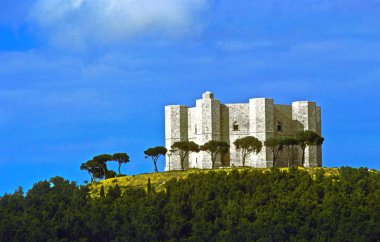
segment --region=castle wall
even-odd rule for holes
[[[211,140],[221,140],[220,105],[219,100],[213,99],[213,94],[207,92],[203,94],[202,99],[196,100],[196,117],[197,129],[199,129],[199,134],[197,134],[197,144],[202,145],[206,143]],[[211,155],[207,152],[201,151],[197,154],[193,154],[190,159],[194,162],[194,158],[196,159],[195,163],[197,163],[195,167],[203,169],[206,168],[212,168]],[[221,159],[222,158],[218,157],[215,163],[215,167],[221,167]]]
[[[316,131],[321,137],[322,135],[322,128],[321,111],[321,107],[317,106],[316,109],[316,127],[317,125]],[[322,146],[318,146],[317,149],[317,166],[321,167],[322,165]]]
[[[188,108],[185,106],[175,105],[165,106],[165,144],[168,150],[170,150],[173,144],[178,141],[184,141],[188,139]],[[178,154],[173,154],[169,158],[168,154],[171,154],[171,152],[169,152],[166,157],[168,162],[166,162],[165,170],[180,170],[181,168],[180,158]],[[189,164],[188,163],[188,158],[184,163],[184,167],[188,168]]]
[[[299,122],[296,127],[297,131],[308,130],[312,131],[317,132],[318,125],[317,120],[317,107],[315,102],[302,101],[292,102],[292,115],[293,119]],[[321,160],[318,156],[318,148],[314,146],[305,148],[305,160],[304,167],[318,167],[318,160]],[[302,149],[298,148],[299,151],[298,160],[302,162]]]
[[[230,166],[241,166],[241,157],[240,152],[236,151],[236,148],[234,144],[234,140],[245,137],[249,135],[249,104],[225,104],[229,111],[228,118],[228,122],[226,125],[229,131],[228,143],[230,144]],[[234,131],[234,125],[238,125],[238,129]]]
[[[274,136],[274,108],[273,99],[259,98],[249,99],[249,103],[250,109],[249,108],[250,122],[250,135],[255,137],[259,139],[264,145],[265,140]],[[254,167],[264,168],[273,166],[273,156],[271,151],[263,145],[261,151],[256,155],[252,154],[247,165]]]
[[[196,106],[189,108],[185,106],[174,105],[165,107],[165,126],[166,146],[169,150],[172,144],[177,141],[189,140],[201,145],[211,140],[219,140],[224,141],[230,144],[230,152],[222,157],[218,157],[215,167],[226,166],[242,166],[242,161],[240,152],[235,149],[234,140],[251,135],[263,142],[269,138],[291,136],[299,131],[306,130],[311,130],[321,135],[321,109],[313,102],[308,102],[304,101],[294,102],[290,105],[282,105],[274,104],[273,99],[261,98],[250,99],[249,103],[229,104],[220,104],[219,100],[214,99],[213,94],[209,92],[203,94],[202,99],[196,100]],[[257,154],[254,153],[247,157],[245,165],[253,167],[273,167],[273,156],[272,151],[263,145],[262,151]],[[202,151],[198,153],[191,153],[185,163],[185,168],[198,168],[203,169],[212,167],[211,158],[207,152]],[[322,166],[322,147],[308,147],[305,152],[305,167]],[[287,149],[283,149],[279,154],[277,161],[278,166],[288,166],[288,156]],[[178,154],[172,154],[171,159],[170,170],[181,169],[180,162]],[[291,150],[290,155],[292,159],[300,163],[302,152],[297,146]],[[167,156],[166,169],[169,170],[169,157]]]
[[[188,109],[188,140],[200,144],[201,130],[200,132],[197,116],[197,109],[198,108],[194,107]],[[198,166],[199,154],[197,153],[190,153],[189,156],[189,168],[197,168]]]
[[[230,114],[228,105],[222,105],[224,104],[220,105],[220,125],[221,137],[221,141],[227,142],[228,144],[233,145],[231,141],[230,143],[230,134],[231,130],[230,125],[229,119],[230,121],[229,112]],[[221,166],[225,166],[223,167],[229,166],[231,165],[230,158],[230,156],[231,152],[230,152],[221,157]]]
[[[292,105],[280,105],[276,104],[274,107],[275,120],[274,123],[274,131],[275,137],[285,137],[294,135],[295,130],[294,127],[297,122],[292,119]],[[288,166],[288,151],[286,147],[278,153],[277,162],[277,166],[284,167]],[[290,158],[289,163],[293,161],[293,158],[298,158],[298,150],[293,147],[289,151]]]

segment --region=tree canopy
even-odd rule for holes
[[[58,177],[36,183],[26,194],[19,188],[12,194],[6,194],[0,197],[0,241],[228,241],[378,241],[380,237],[380,212],[379,208],[380,192],[380,173],[363,168],[340,167],[339,173],[329,175],[325,169],[317,169],[311,174],[303,170],[291,169],[285,172],[273,167],[268,173],[258,169],[234,169],[228,172],[219,170],[192,174],[185,179],[172,179],[165,183],[165,191],[156,192],[155,187],[147,181],[144,188],[121,188],[117,183],[109,189],[102,189],[103,196],[90,198],[88,188]]]
[[[175,142],[171,147],[173,152],[178,154],[180,157],[181,169],[184,170],[184,163],[189,154],[193,152],[199,152],[200,150],[199,145],[192,141],[177,141],[179,142]]]
[[[289,136],[288,137],[284,137],[282,140],[284,148],[285,147],[286,147],[287,153],[287,159],[288,167],[292,166],[293,160],[292,152],[291,151],[294,146],[298,145],[298,141],[295,137]]]
[[[297,142],[300,147],[302,151],[302,157],[301,161],[303,167],[304,166],[305,158],[305,151],[306,147],[311,146],[318,146],[323,144],[324,140],[325,139],[313,131],[305,130],[307,131],[302,131],[298,132],[295,134],[297,141]]]
[[[118,173],[120,176],[121,172],[121,165],[126,163],[130,162],[130,159],[128,154],[126,153],[116,153],[112,155],[112,160],[118,162]]]
[[[272,152],[273,158],[273,166],[274,168],[277,164],[277,160],[279,152],[283,149],[284,145],[284,139],[280,137],[274,137],[267,139],[264,143],[264,145],[269,148]]]
[[[212,140],[210,141],[209,141],[203,145],[200,146],[200,150],[208,152],[211,156],[212,165],[212,169],[214,168],[216,160],[218,155],[222,155],[221,156],[228,153],[229,151],[229,144],[223,141],[218,141]]]
[[[144,151],[144,153],[146,156],[147,157],[151,157],[152,161],[153,161],[154,165],[155,172],[158,172],[157,165],[157,161],[160,156],[165,156],[167,152],[167,149],[165,147],[159,146],[155,146],[157,147],[150,148]]]
[[[242,159],[242,165],[245,166],[246,157],[253,152],[257,153],[256,154],[260,152],[262,148],[262,142],[255,137],[251,136],[248,136],[241,138],[234,141],[234,144],[237,150],[240,150]]]

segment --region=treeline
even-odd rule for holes
[[[290,154],[294,147],[300,147],[302,154],[301,166],[304,166],[305,156],[305,148],[312,146],[321,146],[324,141],[323,137],[312,131],[307,130],[298,132],[293,136],[283,137],[275,137],[267,139],[264,143],[255,137],[251,136],[242,137],[234,141],[235,148],[241,153],[242,166],[245,166],[246,158],[252,153],[258,153],[262,150],[263,145],[272,151],[273,157],[273,167],[277,167],[277,159],[279,152],[286,150],[287,152],[288,167],[294,165]],[[214,169],[216,160],[219,155],[222,156],[229,152],[230,145],[226,142],[222,141],[211,140],[202,145],[199,145],[192,141],[182,141],[174,142],[169,151],[165,147],[159,146],[150,148],[144,151],[145,158],[150,157],[153,162],[155,172],[158,172],[157,165],[158,159],[162,156],[168,155],[169,161],[168,167],[170,172],[171,166],[170,157],[174,154],[178,155],[180,159],[180,164],[181,170],[185,170],[185,161],[191,153],[203,151],[209,153],[212,164],[212,169]],[[131,161],[127,153],[116,153],[112,155],[106,154],[97,155],[86,162],[81,164],[80,169],[88,172],[91,178],[91,183],[97,179],[110,178],[123,175],[120,173],[121,165]],[[114,171],[108,169],[107,162],[118,162],[118,174]]]
[[[103,154],[95,156],[90,160],[80,165],[80,169],[88,172],[91,179],[91,183],[97,179],[108,178],[113,178],[119,176],[126,176],[121,173],[121,165],[130,162],[130,156],[126,153],[116,153],[112,155],[108,154]],[[146,158],[150,157],[154,164],[155,172],[158,172],[157,165],[157,161],[160,156],[164,156],[167,152],[167,148],[160,146],[155,146],[157,147],[150,148],[144,151],[145,157]],[[118,174],[114,171],[108,169],[108,162],[118,162]]]
[[[223,171],[193,174],[186,179],[169,181],[165,184],[166,192],[158,192],[147,182],[147,189],[133,189],[125,190],[116,186],[98,198],[89,198],[87,188],[57,177],[37,183],[25,194],[21,189],[0,198],[0,241],[378,241],[380,237],[380,172],[372,172],[365,168],[356,169],[347,167],[341,167],[338,175],[325,176],[323,168],[313,175],[293,167],[287,172],[273,168],[269,173],[256,169],[248,169],[243,171],[233,170],[229,173]]]
[[[264,143],[257,138],[252,136],[248,136],[236,139],[233,143],[237,151],[240,152],[241,162],[242,166],[245,166],[246,159],[250,154],[254,153],[258,154],[264,146],[271,150],[273,155],[273,167],[277,167],[277,159],[279,152],[280,152],[286,149],[287,153],[288,167],[294,165],[290,154],[294,147],[299,147],[302,153],[301,166],[304,166],[305,158],[305,151],[307,147],[314,146],[321,146],[324,141],[323,137],[313,131],[306,130],[295,133],[293,136],[283,136],[268,138]],[[202,145],[199,145],[192,141],[182,141],[174,142],[169,153],[169,157],[173,154],[178,154],[180,158],[181,171],[185,169],[184,163],[189,154],[195,152],[204,151],[210,154],[213,170],[218,155],[223,156],[229,152],[230,145],[226,142],[222,141],[211,140]],[[170,158],[169,160],[169,169],[170,167]]]

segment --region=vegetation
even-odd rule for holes
[[[184,170],[184,163],[189,154],[193,152],[199,152],[200,150],[199,145],[192,141],[180,141],[174,143],[171,148],[174,153],[178,153],[180,157],[181,169],[182,170]]]
[[[150,148],[144,151],[144,153],[146,156],[147,157],[151,157],[152,161],[153,161],[154,165],[155,172],[158,172],[157,165],[157,161],[160,156],[165,156],[167,152],[167,149],[165,147],[159,146],[157,146],[153,148]]]
[[[108,154],[100,154],[102,155],[98,155],[94,157],[93,156],[92,162],[94,162],[89,164],[93,164],[97,167],[102,170],[102,175],[100,176],[94,177],[98,178],[102,178],[102,177],[106,178],[106,175],[108,171],[107,166],[107,164],[105,164],[109,161],[112,161],[112,156]]]
[[[380,237],[380,173],[363,168],[358,169],[343,167],[339,169],[304,169],[288,168],[257,169],[249,168],[157,173],[144,175],[144,188],[131,187],[124,190],[117,181],[106,189],[105,182],[127,178],[122,177],[104,180],[100,189],[100,196],[94,197],[89,196],[89,190],[95,183],[85,187],[58,177],[36,183],[25,195],[21,188],[11,194],[6,194],[0,198],[0,241],[378,241]],[[153,178],[162,175],[179,175],[187,173],[187,178],[167,180],[159,192]]]
[[[294,137],[285,137],[282,139],[283,147],[285,147],[287,151],[287,159],[288,167],[294,166],[293,165],[292,163],[293,159],[292,154],[291,150],[292,150],[294,146],[298,145],[298,142],[296,138]]]
[[[112,160],[118,162],[118,175],[121,175],[121,165],[126,163],[130,162],[130,160],[128,154],[124,153],[116,153],[112,155]]]
[[[108,170],[107,163],[107,162],[114,161],[118,162],[118,173],[119,177],[121,175],[120,171],[121,167],[121,165],[129,162],[130,160],[128,154],[124,153],[116,153],[112,155],[107,154],[103,154],[93,157],[93,159],[81,164],[80,169],[88,172],[91,178],[91,183],[93,183],[96,179],[109,178],[116,177],[116,172],[112,171],[113,170]]]
[[[303,131],[296,133],[295,137],[276,137],[265,140],[264,145],[272,151],[273,155],[273,166],[276,167],[277,158],[280,151],[285,147],[287,148],[288,158],[288,167],[290,167],[291,159],[292,159],[290,150],[296,145],[300,146],[302,150],[302,166],[304,165],[305,153],[306,147],[314,145],[318,146],[323,144],[324,138],[312,131]],[[181,170],[185,170],[184,163],[190,153],[195,152],[203,151],[207,152],[211,155],[212,167],[214,170],[216,160],[218,156],[223,156],[229,152],[229,145],[227,142],[211,140],[200,146],[192,141],[182,141],[176,142],[172,145],[169,156],[169,163],[170,161],[170,157],[173,153],[177,153],[180,158]],[[121,165],[130,162],[128,154],[124,153],[116,153],[112,155],[104,154],[95,156],[93,159],[81,164],[80,169],[88,172],[91,178],[91,184],[97,179],[116,177],[116,173],[107,169],[107,162],[112,161],[118,162],[118,176],[121,176]],[[263,145],[261,141],[252,136],[248,136],[235,140],[234,144],[237,150],[241,152],[242,165],[245,166],[246,157],[253,152],[258,153],[261,151]],[[158,172],[157,165],[157,161],[160,156],[165,156],[168,151],[165,147],[157,146],[156,147],[150,148],[144,151],[145,157],[151,157],[154,165],[155,172]]]
[[[284,145],[284,139],[275,137],[276,138],[270,138],[265,141],[264,144],[267,147],[272,151],[273,157],[273,167],[275,167],[277,163],[276,163],[279,152],[280,151],[283,149]]]
[[[306,147],[311,146],[319,146],[323,144],[324,140],[324,138],[320,136],[316,133],[312,131],[310,131],[306,130],[308,131],[303,131],[296,133],[296,137],[297,143],[301,148],[302,152],[302,158],[301,163],[302,161],[302,166],[304,166],[305,158],[305,151]]]
[[[221,141],[216,141],[212,140],[208,142],[201,146],[200,145],[200,150],[208,152],[211,156],[212,165],[212,169],[214,169],[215,163],[218,156],[218,155],[222,156],[228,153],[229,151],[229,147],[230,147],[228,143]]]
[[[235,140],[234,144],[237,150],[240,150],[242,159],[242,165],[245,166],[245,162],[246,158],[250,153],[255,152],[256,154],[260,152],[262,148],[262,142],[256,138],[252,136],[249,136]]]

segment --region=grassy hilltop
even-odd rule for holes
[[[244,171],[255,170],[263,172],[270,172],[270,168],[255,168],[245,167],[243,168],[231,168],[209,169],[191,169],[183,171],[176,171],[153,173],[147,173],[136,175],[126,176],[108,179],[97,182],[93,184],[89,184],[90,192],[91,196],[98,197],[102,186],[104,187],[105,194],[107,193],[110,187],[113,187],[117,185],[124,191],[128,189],[135,188],[142,188],[146,190],[147,188],[148,179],[150,178],[151,186],[158,192],[164,190],[166,182],[172,179],[183,179],[187,178],[191,174],[205,174],[211,172],[226,172],[228,175],[231,171],[235,170],[240,172]],[[339,168],[308,168],[298,167],[297,169],[305,171],[314,176],[317,171],[323,171],[325,176],[339,175]],[[289,168],[279,168],[279,170],[284,171],[289,171]]]

